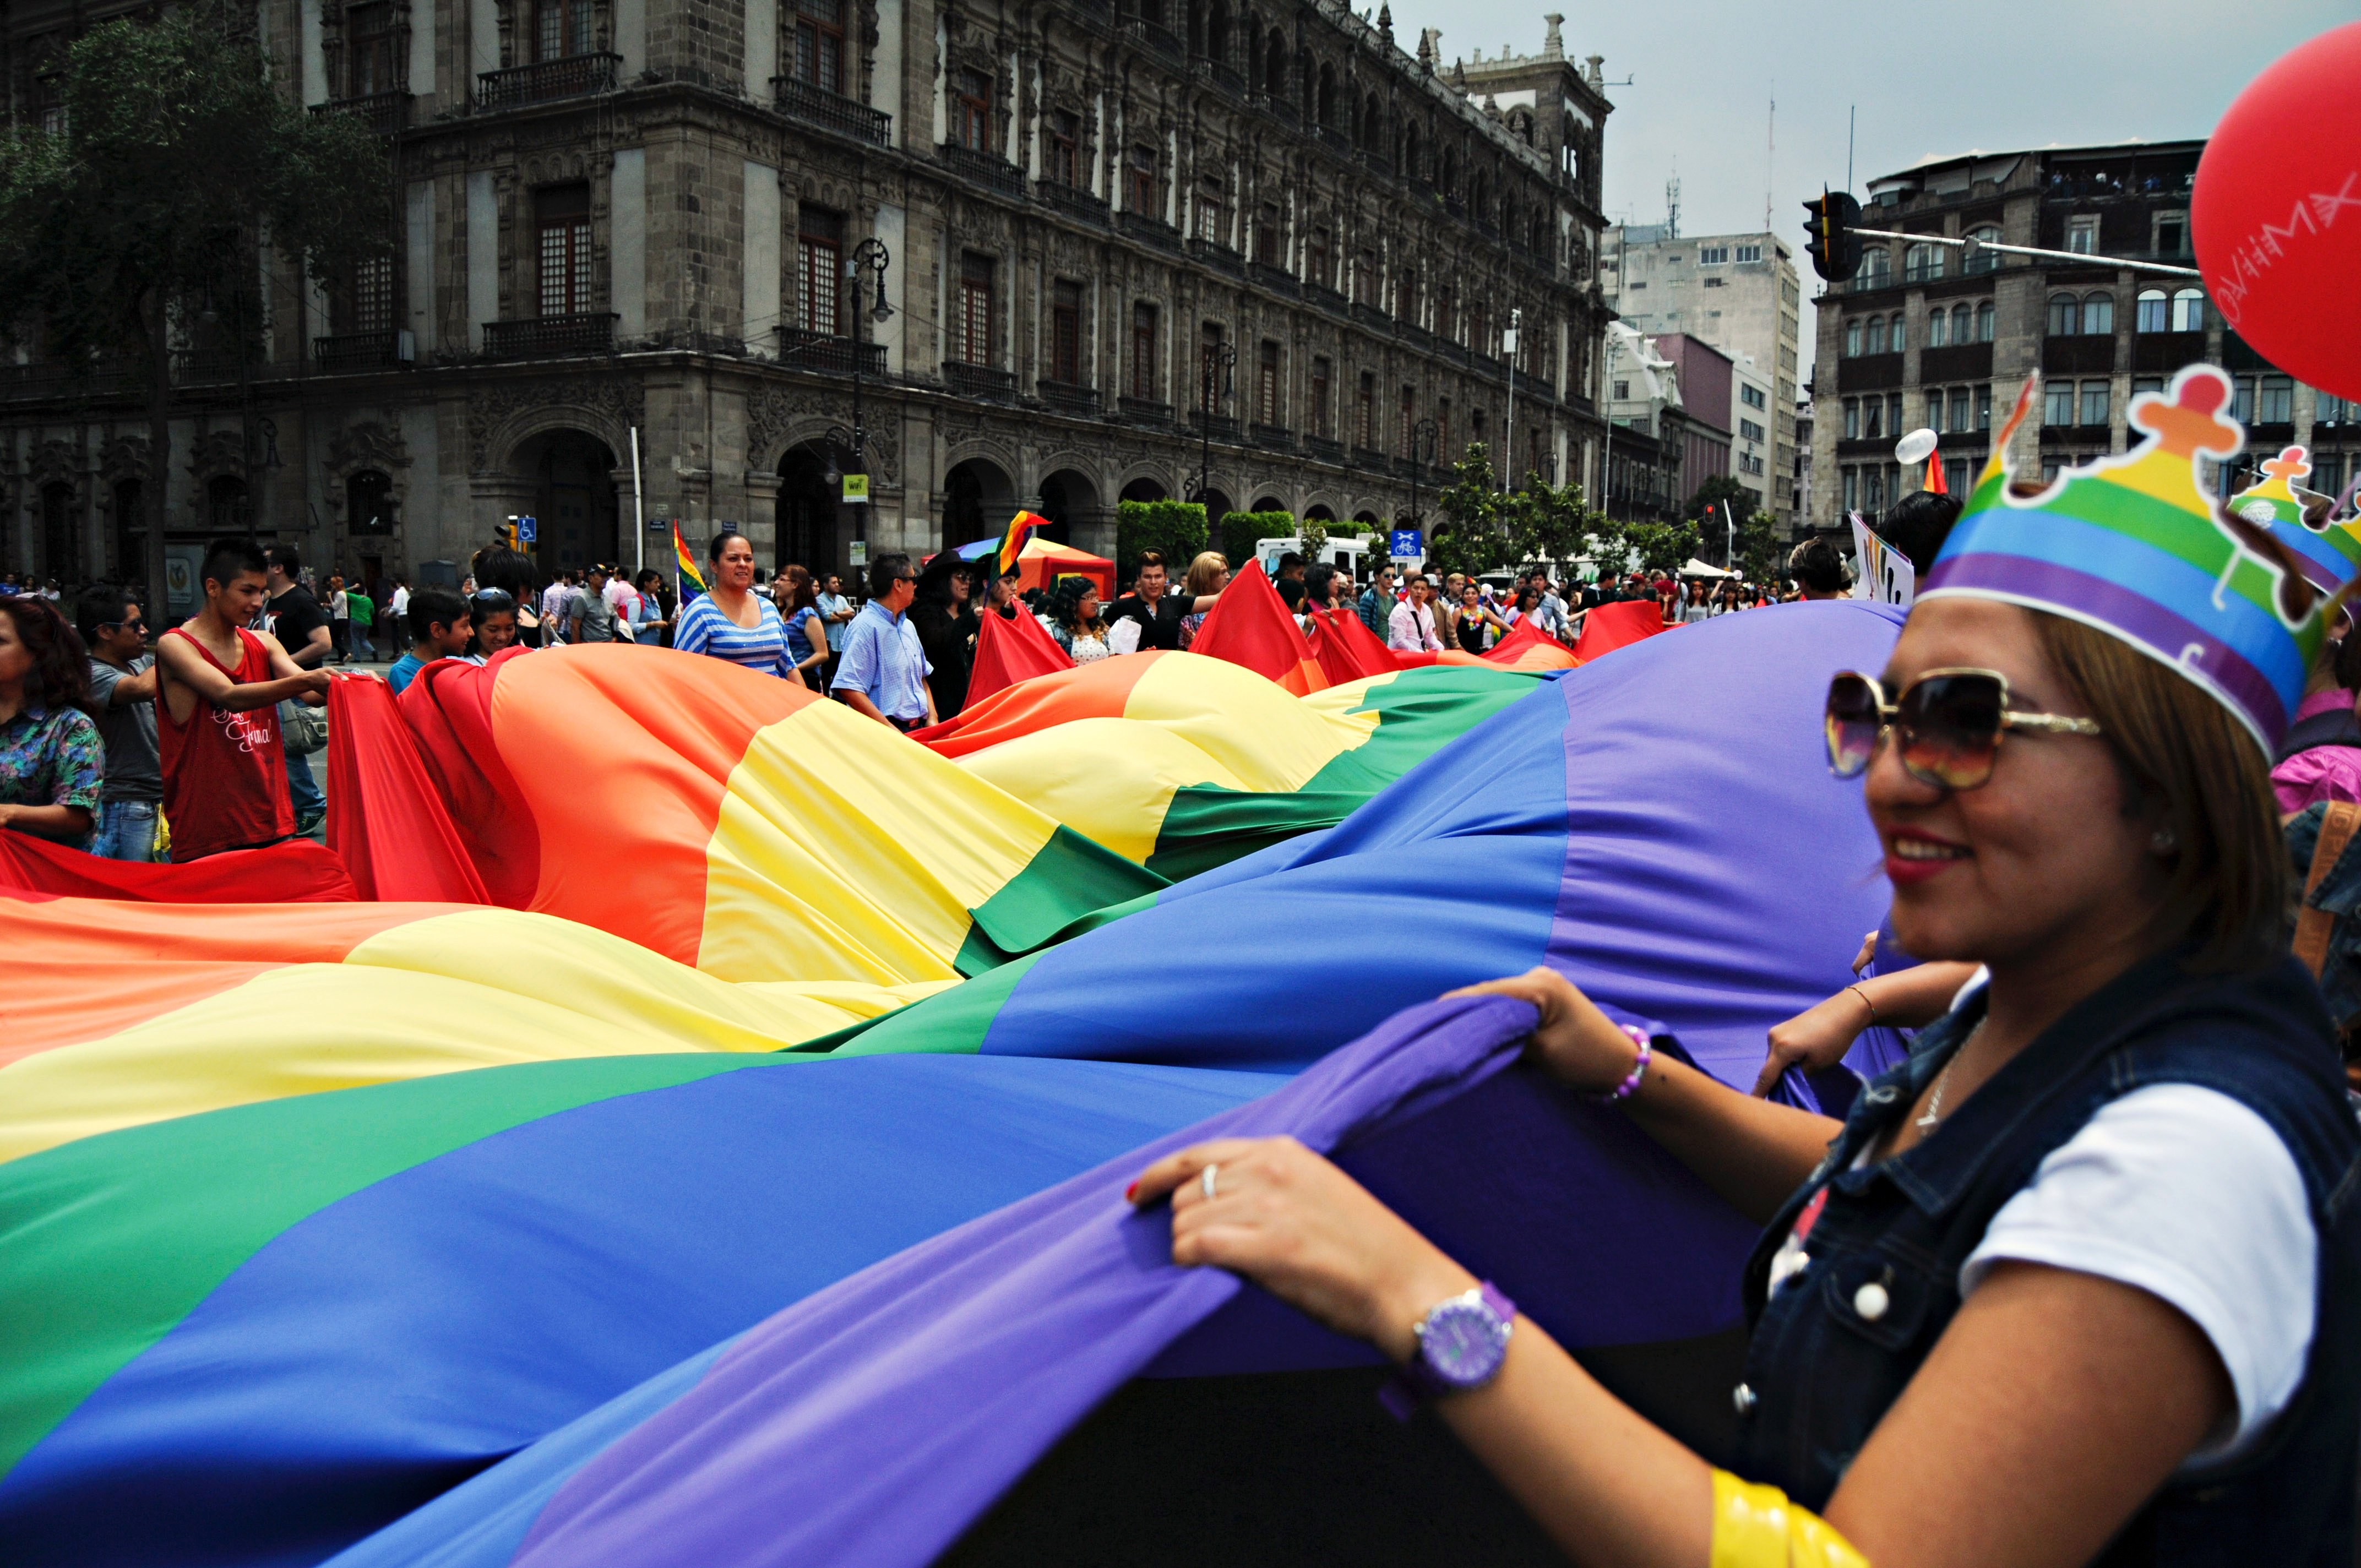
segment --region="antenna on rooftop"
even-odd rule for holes
[[[1764,231],[1769,232],[1773,226],[1773,193],[1775,181],[1775,79],[1772,84],[1766,129],[1766,171]]]
[[[1665,182],[1666,214],[1664,239],[1675,239],[1679,238],[1680,179],[1675,173]]]

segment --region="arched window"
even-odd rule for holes
[[[2168,296],[2163,291],[2151,289],[2140,291],[2136,302],[2136,331],[2142,334],[2168,331],[2169,312]]]
[[[2071,293],[2060,292],[2050,295],[2048,302],[2047,336],[2068,336],[2079,334],[2081,328],[2081,302]]]
[[[1226,63],[1228,57],[1229,35],[1229,11],[1224,0],[1213,0],[1206,9],[1205,30],[1205,54],[1213,60]]]
[[[1316,102],[1316,117],[1319,125],[1336,129],[1335,76],[1333,64],[1323,63],[1319,71]]]
[[[364,469],[353,475],[347,481],[347,529],[353,535],[379,535],[390,533],[392,526],[391,479],[381,471]]]
[[[1906,248],[1905,259],[1905,281],[1920,282],[1940,279],[1944,271],[1942,247],[1921,242],[1912,244]]]
[[[1364,110],[1364,133],[1362,146],[1368,150],[1378,151],[1382,137],[1383,115],[1380,98],[1373,92],[1366,99]]]
[[[2205,330],[2206,301],[2202,290],[2187,288],[2176,291],[2171,301],[2171,330],[2178,332],[2200,332]]]
[[[1418,130],[1414,121],[1404,124],[1400,172],[1407,179],[1416,179],[1422,167]]]
[[[1274,27],[1268,36],[1264,54],[1264,90],[1276,97],[1290,98],[1286,42],[1283,33]]]
[[[1898,353],[1905,352],[1906,345],[1906,331],[1905,317],[1898,311],[1889,321],[1888,352]]]
[[[1864,353],[1872,356],[1885,353],[1885,318],[1882,315],[1873,315],[1867,319],[1864,331]]]
[[[1862,353],[1863,323],[1860,318],[1852,318],[1845,321],[1843,356],[1849,357],[1857,356]]]
[[[1949,341],[1949,314],[1944,310],[1938,308],[1929,311],[1927,321],[1927,335],[1926,346],[1932,348],[1948,346]]]
[[[1999,255],[1988,250],[1980,250],[1975,256],[1964,263],[1963,270],[1971,275],[1993,271],[1999,265]],[[2001,238],[2001,231],[1996,225],[1985,225],[1971,229],[1965,237],[1976,239],[1980,244],[1997,243]]]
[[[1994,341],[1996,320],[1995,304],[1990,301],[1983,301],[1975,307],[1975,342],[1989,343]]]
[[[2081,330],[2086,334],[2104,335],[2113,334],[2113,295],[2106,292],[2094,292],[2086,296],[2082,302]]]
[[[1881,245],[1869,247],[1863,256],[1859,276],[1859,286],[1871,289],[1887,286],[1891,281],[1891,252],[1889,247]]]
[[[1951,340],[1957,344],[1966,344],[1975,341],[1971,307],[1967,303],[1961,302],[1952,307],[1950,313]]]

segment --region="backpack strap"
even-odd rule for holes
[[[2324,970],[2335,917],[2329,912],[2313,906],[2310,901],[2329,872],[2337,862],[2361,826],[2361,806],[2347,802],[2332,802],[2327,805],[2308,872],[2303,903],[2299,914],[2293,945],[2294,952],[2317,981]]]

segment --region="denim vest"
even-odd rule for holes
[[[2302,1386],[2259,1445],[2235,1462],[2169,1482],[2098,1560],[2106,1563],[2352,1563],[2356,1458],[2361,1458],[2361,1236],[2351,1202],[2361,1144],[2320,999],[2304,969],[2290,957],[2258,975],[2191,978],[2169,956],[2138,965],[2070,1012],[1949,1113],[1932,1135],[1902,1155],[1853,1170],[1854,1158],[1904,1115],[1982,1017],[1983,994],[1919,1035],[1911,1056],[1864,1089],[1826,1160],[1770,1224],[1744,1275],[1752,1333],[1741,1406],[1737,1471],[1821,1509],[1851,1461],[1959,1310],[1958,1273],[2005,1201],[2030,1183],[2042,1158],[2069,1140],[2107,1102],[2140,1086],[2179,1081],[2220,1091],[2249,1107],[2279,1134],[2301,1174],[2320,1245],[2315,1329]],[[1766,1299],[1769,1262],[1814,1192],[1828,1191],[1807,1241],[1808,1265]],[[1883,1286],[1884,1309],[1865,1319],[1854,1305],[1861,1286]]]

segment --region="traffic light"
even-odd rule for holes
[[[1804,203],[1809,215],[1807,249],[1817,274],[1828,282],[1848,281],[1860,268],[1862,255],[1861,238],[1851,230],[1861,216],[1860,203],[1847,192],[1824,192],[1821,197]]]

